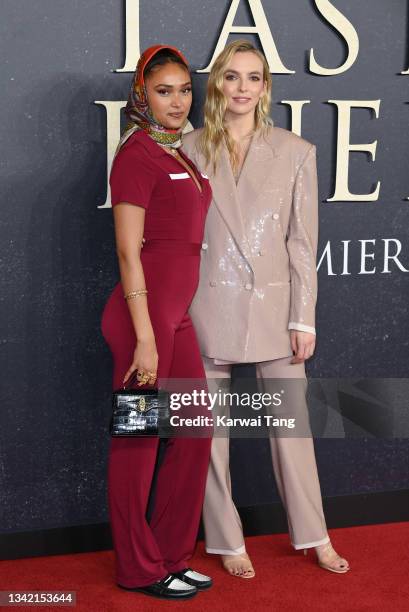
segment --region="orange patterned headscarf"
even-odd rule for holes
[[[141,54],[134,75],[126,107],[125,108],[125,113],[130,120],[119,142],[116,152],[135,130],[142,129],[148,133],[153,139],[162,144],[175,147],[180,146],[181,140],[181,133],[184,126],[177,130],[167,128],[156,121],[152,114],[148,101],[144,77],[144,71],[148,63],[159,51],[168,50],[181,59],[186,68],[189,70],[188,62],[183,54],[175,47],[168,45],[156,45],[148,48]]]

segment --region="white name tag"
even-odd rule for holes
[[[169,176],[171,179],[172,180],[186,179],[190,178],[190,175],[186,172],[184,173],[178,173],[174,174],[170,173]]]

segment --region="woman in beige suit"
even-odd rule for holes
[[[315,344],[315,309],[317,290],[316,258],[318,227],[318,196],[315,145],[287,130],[275,127],[269,116],[271,97],[271,78],[266,58],[246,40],[236,40],[227,46],[216,60],[209,75],[204,113],[204,127],[184,135],[182,148],[210,178],[213,196],[206,223],[199,286],[190,310],[197,331],[210,388],[217,389],[217,380],[229,378],[232,363],[255,363],[258,379],[264,391],[285,390],[284,411],[296,419],[296,435],[276,431],[269,436],[274,472],[280,496],[286,511],[291,541],[295,549],[315,548],[320,567],[342,574],[349,569],[348,562],[339,556],[332,547],[326,527],[305,395],[306,385],[304,362],[313,355]],[[221,555],[223,566],[233,575],[250,578],[256,574],[245,548],[241,521],[232,499],[229,467],[229,438],[216,430],[207,482],[203,515],[207,552]]]

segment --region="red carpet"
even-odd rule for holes
[[[310,550],[307,557],[292,548],[287,534],[249,538],[246,542],[256,570],[256,577],[249,580],[229,576],[222,570],[216,557],[205,555],[203,543],[199,543],[192,565],[196,569],[212,576],[216,584],[207,592],[199,593],[194,599],[180,603],[159,600],[139,594],[122,591],[115,586],[113,577],[114,551],[35,558],[0,562],[0,590],[72,590],[77,592],[77,605],[72,609],[76,611],[114,612],[172,610],[194,612],[212,612],[236,610],[240,612],[311,610],[317,612],[409,611],[409,540],[407,523],[388,524],[330,530],[330,535],[335,549],[349,560],[352,570],[343,576],[318,568],[314,551]],[[63,609],[59,607],[35,606],[34,610]]]

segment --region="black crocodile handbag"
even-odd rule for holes
[[[141,389],[129,388],[128,384],[133,384],[136,377],[136,370],[123,387],[114,391],[112,399],[112,413],[109,430],[111,436],[116,437],[169,436],[170,426],[169,394],[163,390],[153,389]]]

